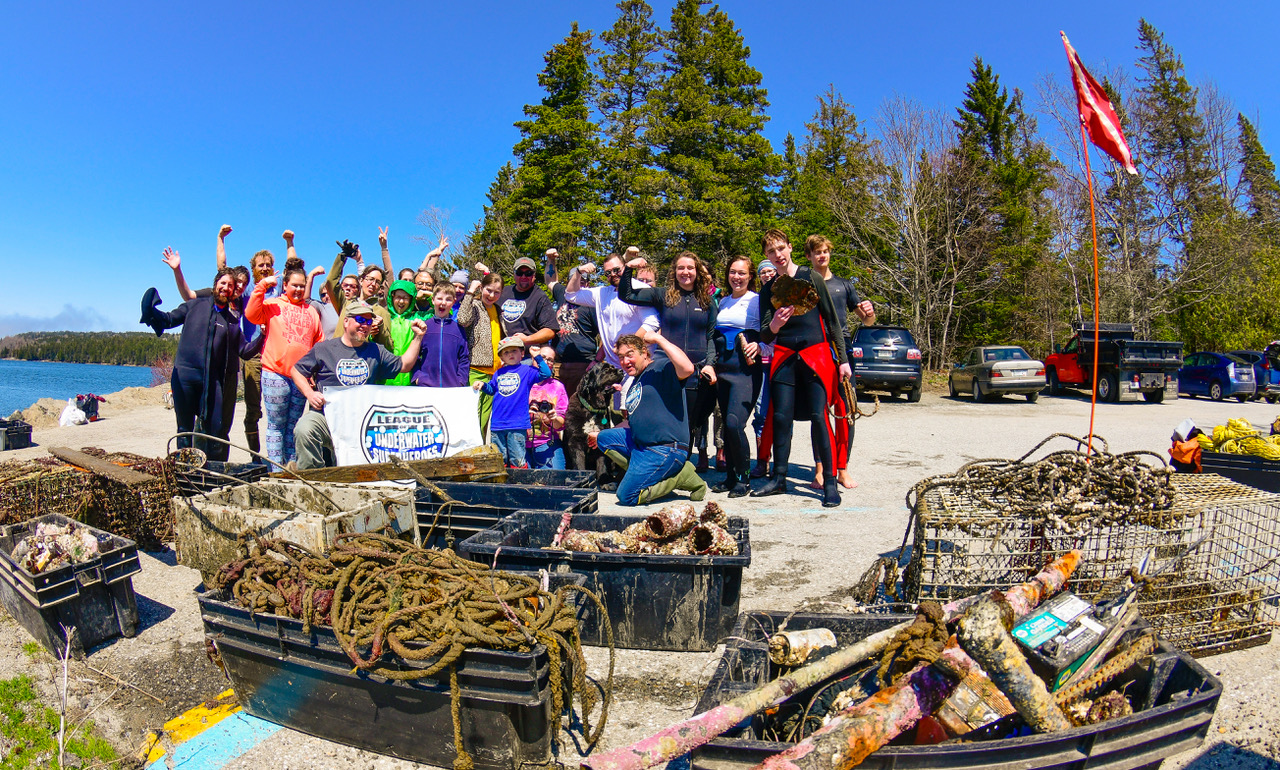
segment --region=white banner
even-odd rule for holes
[[[325,412],[338,466],[388,462],[393,454],[407,460],[435,459],[448,456],[482,444],[477,406],[479,396],[468,387],[442,388],[362,385],[350,388],[328,390],[323,394],[326,400]]]

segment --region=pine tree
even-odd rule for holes
[[[468,269],[477,261],[483,261],[491,269],[508,274],[516,259],[522,254],[520,245],[525,242],[530,222],[519,218],[513,207],[520,184],[516,168],[511,162],[507,162],[499,170],[487,193],[488,204],[484,206],[482,219],[468,239],[463,249],[468,264],[461,266]]]
[[[750,253],[761,230],[770,220],[773,204],[769,185],[779,163],[762,133],[768,104],[760,73],[747,62],[751,52],[728,16],[715,5],[703,15],[698,0],[680,0],[672,10],[671,28],[665,36],[664,79],[650,94],[649,140],[656,150],[656,186],[661,203],[654,217],[654,247],[670,255],[687,248],[711,262],[719,262],[734,254]]]
[[[648,171],[653,157],[645,133],[647,122],[646,102],[658,78],[659,33],[652,19],[652,8],[643,0],[624,0],[618,3],[619,17],[613,26],[599,35],[606,51],[597,59],[598,83],[596,103],[601,116],[601,131],[604,141],[600,156],[599,175],[606,218],[606,248],[619,251],[630,245],[649,242],[652,237],[647,215],[655,209],[652,175]]]
[[[540,104],[525,106],[524,113],[529,119],[515,123],[523,136],[513,149],[519,161],[515,188],[508,201],[512,221],[528,225],[514,244],[520,253],[540,255],[545,249],[554,247],[569,257],[582,246],[594,250],[594,230],[601,218],[601,204],[593,167],[599,151],[597,128],[591,120],[589,105],[593,97],[594,79],[587,59],[592,54],[592,32],[580,32],[575,21],[569,36],[545,55],[546,66],[537,80],[546,93]]]
[[[1256,129],[1242,113],[1237,117],[1242,165],[1240,177],[1241,190],[1248,196],[1247,210],[1253,224],[1261,230],[1269,240],[1276,241],[1280,224],[1280,183],[1277,183],[1275,165],[1261,143]]]

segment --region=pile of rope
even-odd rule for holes
[[[1280,460],[1280,434],[1265,436],[1247,420],[1242,418],[1232,418],[1224,425],[1215,426],[1209,434],[1201,432],[1196,438],[1203,451],[1256,456],[1271,460]]]
[[[292,543],[242,533],[239,540],[240,558],[221,568],[214,585],[254,612],[264,612],[302,620],[306,634],[312,625],[328,625],[356,668],[393,680],[432,678],[447,668],[452,696],[456,770],[469,770],[475,765],[463,746],[459,717],[460,699],[456,663],[468,646],[527,653],[540,644],[548,651],[552,710],[560,722],[556,734],[564,727],[564,658],[572,664],[571,702],[578,697],[584,740],[593,745],[604,730],[611,698],[614,661],[613,637],[602,603],[595,594],[578,586],[565,586],[551,594],[532,577],[486,569],[447,550],[422,549],[404,541],[371,534],[340,534],[326,557],[315,555]],[[610,653],[609,675],[600,698],[586,676],[575,605],[569,600],[575,591],[595,602],[605,620]],[[598,727],[593,732],[589,718],[598,701],[601,707]]]
[[[1157,453],[1142,450],[1116,454],[1109,453],[1106,440],[1095,436],[1102,448],[1058,450],[1030,463],[1026,460],[1054,438],[1063,437],[1075,442],[1078,448],[1089,446],[1085,440],[1065,433],[1053,433],[1017,460],[981,459],[966,464],[954,473],[929,477],[917,483],[907,494],[906,503],[917,517],[927,493],[935,489],[952,489],[998,516],[995,525],[1009,519],[1029,522],[1071,536],[1111,524],[1135,522],[1155,526],[1168,525],[1176,495],[1171,478],[1173,471]],[[1147,456],[1159,461],[1159,466],[1146,461]]]

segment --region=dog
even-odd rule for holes
[[[624,378],[623,372],[617,367],[601,362],[590,368],[584,375],[575,394],[571,396],[565,418],[563,441],[567,468],[581,470],[596,469],[598,483],[605,488],[621,476],[600,450],[589,447],[587,435],[596,433],[602,429],[616,426],[621,417],[613,408],[615,390],[614,385],[622,382]]]

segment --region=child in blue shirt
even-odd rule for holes
[[[521,339],[509,337],[499,341],[497,354],[503,364],[488,382],[477,382],[472,385],[473,390],[481,391],[493,397],[492,415],[490,426],[490,442],[499,448],[508,467],[526,467],[526,435],[531,426],[529,413],[530,391],[535,384],[548,380],[553,374],[540,354],[533,357],[537,370],[522,363],[525,345]]]

